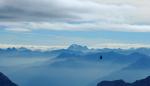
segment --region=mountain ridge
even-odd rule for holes
[[[136,81],[132,83],[128,83],[122,80],[106,81],[102,81],[96,85],[99,86],[150,86],[150,76],[147,77],[143,79],[137,80]]]
[[[19,86],[17,85],[13,82],[6,76],[2,73],[0,71],[0,86]]]

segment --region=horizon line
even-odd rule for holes
[[[133,44],[119,43],[101,43],[103,44],[99,44],[95,46],[84,45],[82,44],[78,44],[76,45],[86,46],[90,49],[102,49],[106,48],[111,49],[129,49],[136,48],[134,49],[139,48],[150,48],[150,44]],[[50,50],[55,49],[65,49],[69,47],[69,46],[73,44],[65,45],[30,45],[16,44],[0,44],[0,48],[25,48],[35,50],[47,50],[52,49]]]

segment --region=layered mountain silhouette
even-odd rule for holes
[[[12,82],[9,78],[2,73],[0,71],[0,86],[18,86],[16,84]]]
[[[143,54],[148,55],[150,54],[150,49],[148,48],[143,48],[131,49],[133,48],[129,49],[111,49],[107,48],[99,49],[90,49],[86,46],[84,46],[76,44],[73,44],[71,45],[66,49],[49,50],[48,51],[32,50],[22,47],[21,48],[17,48],[13,47],[13,48],[0,49],[0,57],[52,57],[50,56],[55,55],[57,56],[64,53],[75,54],[87,54],[96,53],[94,54],[100,53],[100,54],[102,53],[113,52],[111,51],[122,54],[127,55],[131,54],[135,52]]]
[[[123,69],[126,70],[134,70],[139,69],[137,70],[149,69],[150,67],[150,58],[148,56],[146,59],[146,55],[145,57],[141,58],[135,62],[128,66]]]
[[[132,83],[128,83],[122,80],[108,81],[103,81],[97,84],[97,86],[150,86],[150,76],[148,76],[148,77],[144,79],[138,80]]]
[[[104,81],[98,84],[97,86],[139,86],[139,85],[135,85],[135,84],[140,82],[128,83],[124,81],[133,81],[137,79],[139,79],[148,75],[150,75],[150,73],[148,73],[150,68],[150,57],[149,55],[150,49],[145,48],[131,49],[124,49],[126,50],[120,49],[111,49],[107,48],[101,49],[91,49],[86,46],[79,45],[75,44],[74,44],[65,49],[61,49],[45,51],[36,50],[32,50],[25,48],[12,48],[0,49],[0,58],[3,57],[5,58],[10,57],[47,57],[51,58],[54,54],[54,58],[42,63],[39,63],[47,67],[48,65],[49,70],[51,66],[53,68],[61,67],[66,69],[71,68],[71,69],[75,68],[79,70],[80,69],[90,69],[91,71],[100,70],[100,72],[102,71],[102,73],[98,73],[99,74],[103,75],[103,71],[105,72],[106,69],[107,74],[103,76],[98,76],[94,79],[95,81],[94,83],[100,80],[115,80],[117,81]],[[116,80],[116,79],[120,78],[124,80]],[[104,57],[100,60],[100,56]],[[3,85],[6,86],[11,86],[11,85]],[[1,83],[0,84],[0,86],[3,86]],[[0,83],[2,81],[4,80],[0,80]],[[16,86],[17,85],[13,85],[12,86]],[[140,86],[144,86],[145,85],[141,85]],[[8,77],[7,80],[9,80]]]
[[[107,61],[107,63],[118,64],[124,64],[129,65],[127,64],[135,63],[139,60],[143,58],[148,58],[150,57],[139,53],[134,53],[127,55],[121,54],[116,52],[110,51],[112,52],[93,52],[85,53],[77,51],[72,51],[68,50],[70,51],[63,52],[54,59],[64,59],[53,63],[53,64],[59,66],[57,65],[63,66],[64,64],[67,65],[79,65],[78,61],[82,61],[93,62],[95,63],[100,61],[100,58],[98,57],[103,56],[103,60],[102,58],[101,63],[104,63],[104,65]],[[146,61],[150,61],[150,60],[146,60]]]
[[[133,62],[131,62],[127,65],[126,65],[120,69],[114,72],[110,73],[110,74],[103,77],[97,80],[115,80],[119,78],[120,78],[127,81],[134,81],[134,80],[142,78],[146,76],[150,75],[150,57],[146,55],[138,53],[133,53],[129,55],[128,55],[126,59],[126,60],[121,61],[120,59],[120,62],[128,61],[130,60]],[[119,58],[117,62],[116,60],[117,64],[119,62]],[[132,57],[133,61],[131,60]]]
[[[46,57],[52,57],[54,56],[56,60],[61,59],[65,59],[55,63],[54,64],[64,65],[63,64],[69,65],[72,64],[80,64],[76,61],[82,61],[97,62],[101,59],[98,58],[101,56],[103,57],[103,60],[100,62],[109,62],[117,64],[128,64],[130,63],[132,65],[129,65],[125,68],[130,69],[137,67],[137,68],[139,67],[144,68],[145,66],[144,67],[145,63],[149,67],[150,60],[148,55],[144,54],[140,54],[139,52],[146,53],[150,52],[150,49],[145,48],[131,49],[124,50],[122,49],[111,49],[107,48],[101,49],[90,49],[86,46],[79,45],[75,44],[73,44],[68,47],[69,48],[64,49],[60,49],[56,50],[46,51],[32,50],[25,48],[14,48],[0,49],[0,57],[5,57],[3,58],[12,57]]]

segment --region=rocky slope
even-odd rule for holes
[[[0,86],[19,86],[14,83],[6,76],[2,73],[0,71]]]

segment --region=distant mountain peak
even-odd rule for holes
[[[68,49],[69,50],[77,51],[88,50],[88,47],[86,46],[84,46],[76,44],[73,44],[69,46]]]

